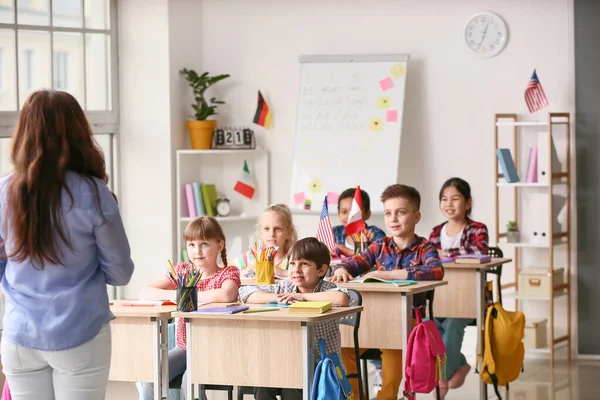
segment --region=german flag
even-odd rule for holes
[[[253,122],[268,129],[270,127],[272,118],[272,114],[260,91],[258,91],[258,103],[256,112],[254,117]]]

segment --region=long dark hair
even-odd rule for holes
[[[83,111],[75,98],[66,92],[51,90],[41,90],[35,92],[28,97],[20,113],[17,126],[13,136],[11,158],[14,165],[14,171],[8,184],[7,197],[6,222],[12,227],[11,240],[15,247],[11,253],[7,254],[3,243],[2,256],[20,262],[30,259],[36,269],[43,269],[45,262],[52,264],[61,264],[59,251],[57,247],[59,240],[72,249],[62,224],[61,201],[62,188],[66,189],[73,206],[73,196],[66,183],[66,172],[70,171],[80,174],[95,186],[97,205],[100,209],[100,199],[97,185],[93,178],[108,182],[103,153],[93,138],[91,129]]]
[[[444,192],[448,187],[455,187],[458,192],[463,196],[465,202],[472,201],[470,185],[466,181],[458,177],[454,177],[449,179],[445,182],[440,190],[439,195],[439,201],[441,202]],[[470,216],[472,209],[472,203],[471,206],[466,212],[466,217]]]

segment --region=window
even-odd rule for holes
[[[34,50],[28,49],[23,51],[23,62],[24,66],[23,85],[27,91],[31,91],[34,86],[33,79],[33,70],[34,54]]]
[[[70,54],[66,52],[54,52],[53,63],[53,88],[61,90],[68,91],[69,61]]]

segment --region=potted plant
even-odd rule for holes
[[[226,74],[211,76],[206,72],[200,75],[194,70],[185,68],[179,71],[193,90],[195,102],[192,106],[194,113],[195,120],[188,120],[187,123],[192,149],[210,149],[212,142],[212,133],[216,126],[216,120],[209,120],[208,118],[217,114],[216,109],[219,104],[225,104],[225,102],[218,100],[214,97],[209,99],[205,98],[205,93],[208,88],[220,81],[229,77],[230,75]]]
[[[519,237],[519,232],[518,225],[516,221],[509,221],[507,224],[507,241],[510,243],[518,243],[520,238]]]

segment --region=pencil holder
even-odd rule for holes
[[[256,280],[256,284],[258,285],[275,284],[274,277],[274,261],[257,261],[255,266]]]
[[[177,287],[177,296],[176,300],[177,306],[177,310],[183,312],[189,312],[197,310],[198,299],[197,294],[197,287]]]

